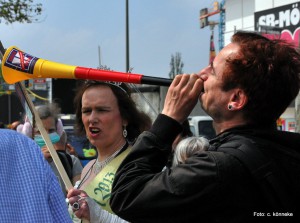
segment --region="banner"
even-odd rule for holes
[[[300,18],[300,2],[290,4],[254,13],[254,18],[255,30],[260,32],[270,39],[279,38],[287,40],[293,43],[297,46],[299,46]]]

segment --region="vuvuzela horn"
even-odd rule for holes
[[[141,74],[137,74],[120,72],[88,68],[77,66],[67,65],[55,62],[50,61],[33,56],[20,50],[17,47],[13,46],[7,49],[3,57],[2,62],[2,74],[4,79],[6,83],[11,84],[21,81],[30,79],[41,78],[75,79],[99,80],[100,81],[112,81],[129,83],[168,86],[172,83],[172,79],[163,78],[146,76]]]

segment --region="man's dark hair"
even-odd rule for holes
[[[232,43],[239,45],[240,48],[238,53],[227,59],[223,77],[224,82],[223,89],[226,91],[236,87],[243,89],[248,97],[248,102],[244,109],[244,114],[252,123],[269,126],[273,124],[287,108],[299,93],[300,83],[300,57],[299,50],[292,44],[280,39],[271,40],[259,34],[251,32],[240,32],[235,33],[232,37]]]

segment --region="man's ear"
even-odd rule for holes
[[[235,89],[233,93],[230,100],[229,105],[230,105],[232,109],[230,110],[240,110],[244,108],[248,101],[248,98],[244,91],[241,89]]]

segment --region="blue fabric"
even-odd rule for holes
[[[64,196],[60,187],[58,181],[46,160],[44,158],[37,144],[31,139],[12,130],[0,129],[0,222],[28,222],[32,223],[35,222],[39,223],[43,222],[72,222],[69,216]]]

